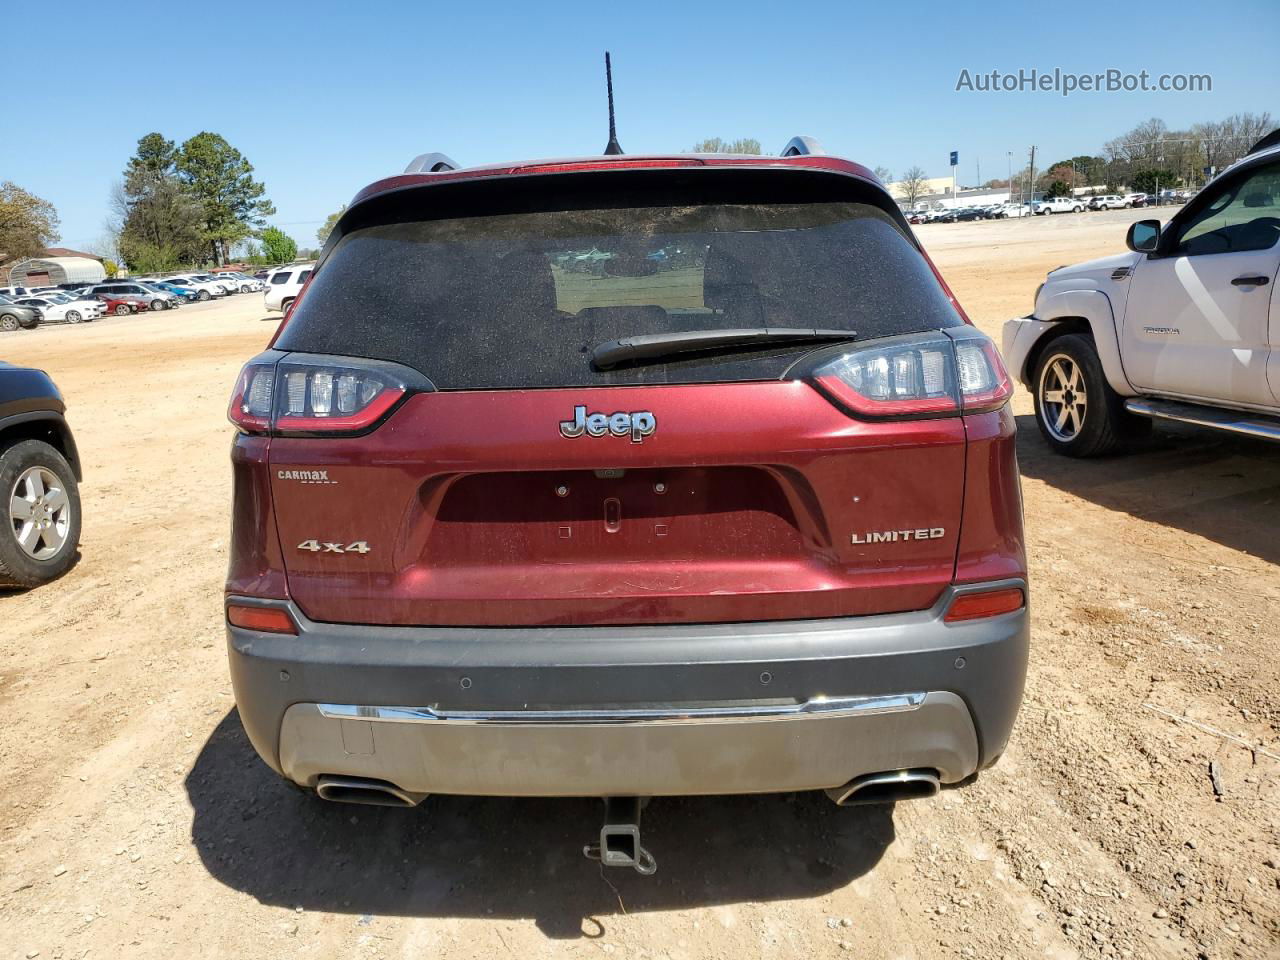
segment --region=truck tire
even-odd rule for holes
[[[0,586],[33,587],[49,581],[66,572],[76,556],[81,526],[78,488],[73,471],[63,456],[53,446],[37,440],[23,440],[0,451]]]
[[[1108,384],[1093,341],[1082,334],[1069,334],[1053,340],[1046,346],[1037,361],[1032,382],[1037,426],[1048,445],[1057,453],[1078,458],[1098,457],[1113,453],[1150,431],[1149,419],[1137,417],[1125,410],[1123,400]]]

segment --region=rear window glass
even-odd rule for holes
[[[282,284],[287,282],[291,276],[290,272],[272,274],[271,283],[274,285]]]
[[[870,204],[844,201],[835,203],[709,204],[564,210],[391,223],[366,227],[345,235],[314,279],[276,346],[283,350],[380,358],[414,367],[443,389],[507,388],[777,379],[798,356],[821,345],[791,344],[691,354],[597,371],[588,362],[592,346],[623,336],[688,331],[766,327],[845,328],[866,339],[954,326],[960,321],[923,258],[887,213]]]

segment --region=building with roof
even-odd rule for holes
[[[79,251],[65,250],[66,255],[60,255],[64,248],[50,248],[44,256],[17,261],[6,266],[8,286],[34,286],[57,285],[68,283],[97,283],[106,279],[106,272],[100,258]]]

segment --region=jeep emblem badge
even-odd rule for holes
[[[599,437],[609,434],[618,437],[630,436],[632,443],[640,443],[644,438],[653,434],[656,428],[656,416],[649,411],[603,413],[597,412],[588,414],[585,406],[579,405],[574,408],[574,419],[559,422],[559,429],[562,436],[571,439],[585,435]]]

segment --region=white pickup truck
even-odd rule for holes
[[[1085,208],[1085,202],[1073,197],[1053,197],[1034,202],[1032,206],[1035,215],[1046,215],[1057,213],[1083,212]]]
[[[1126,239],[1130,252],[1053,270],[1037,291],[1033,314],[1005,322],[1002,348],[1008,368],[1034,395],[1038,427],[1052,449],[1069,456],[1086,457],[1111,453],[1149,429],[1152,419],[1174,420],[1280,441],[1280,298],[1275,294],[1280,268],[1280,133],[1279,129],[1261,140],[1247,156],[1226,170],[1163,226],[1155,219],[1132,223]]]

